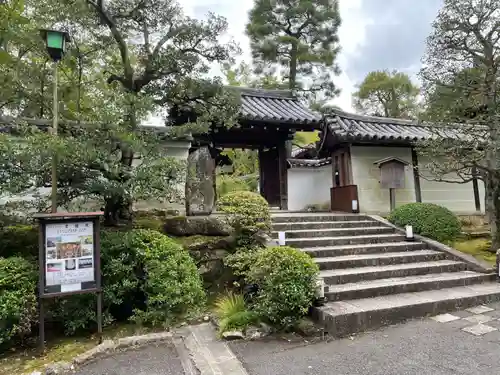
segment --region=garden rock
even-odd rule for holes
[[[255,340],[265,336],[262,332],[260,328],[258,327],[250,326],[246,331],[246,338],[250,339],[251,340]]]
[[[233,232],[232,228],[220,217],[211,215],[209,216],[192,216],[188,217],[182,216],[166,217],[163,231],[167,234],[177,236],[190,236],[194,235],[215,236],[228,236]]]
[[[215,201],[214,180],[214,174],[215,164],[210,154],[208,147],[202,147],[189,154],[187,161],[187,174],[185,187],[186,213],[188,216],[195,215],[209,215],[213,210]]]
[[[222,336],[224,339],[229,340],[233,340],[244,339],[245,337],[243,333],[243,332],[234,330],[236,331],[228,331],[223,333]]]

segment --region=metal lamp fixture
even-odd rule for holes
[[[54,30],[42,29],[40,32],[42,38],[44,39],[48,53],[54,62],[61,60],[64,55],[66,48],[66,43],[70,41],[69,35],[67,32]]]
[[[405,240],[408,241],[414,241],[413,227],[410,225],[406,225],[405,230]]]
[[[354,199],[351,203],[352,213],[359,213],[358,200]]]

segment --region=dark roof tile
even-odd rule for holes
[[[311,168],[319,167],[331,164],[332,161],[330,157],[329,158],[319,159],[295,159],[291,158],[287,159],[287,161],[291,167],[313,167]]]
[[[273,121],[295,124],[317,124],[321,122],[322,118],[321,114],[312,111],[302,104],[290,91],[282,90],[270,90],[242,88],[235,88],[240,92],[241,98],[241,115],[243,119],[248,120]]]

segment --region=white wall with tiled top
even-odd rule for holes
[[[317,205],[329,204],[330,200],[330,189],[332,186],[332,165],[326,165],[319,167],[295,167],[288,169],[288,210],[296,211],[305,209],[308,205],[319,204]]]
[[[442,178],[448,181],[456,181],[456,183],[450,183],[435,181],[435,179],[426,166],[430,163],[426,157],[419,157],[419,162],[420,182],[423,202],[434,203],[444,206],[458,214],[471,214],[476,212],[472,182],[462,183],[463,179],[456,174],[450,174]],[[478,180],[479,193],[480,197],[481,211],[484,212],[484,183],[480,180]]]
[[[396,189],[396,207],[408,203],[415,202],[414,181],[411,166],[411,149],[407,147],[388,147],[366,146],[351,146],[351,159],[353,183],[358,186],[358,192],[359,208],[361,212],[383,214],[390,211],[390,200],[389,189],[382,189],[380,186],[380,168],[373,163],[388,157],[395,157],[408,162],[410,166],[405,167],[405,189]]]
[[[389,157],[396,157],[409,163],[409,166],[405,167],[405,189],[396,189],[396,207],[416,201],[411,153],[410,147],[357,146],[351,146],[351,159],[353,178],[353,184],[358,185],[359,206],[361,211],[367,213],[386,214],[390,212],[390,202],[389,189],[380,189],[380,169],[374,162]],[[422,202],[434,203],[448,208],[458,214],[476,214],[472,183],[462,184],[439,182],[433,180],[429,172],[425,167],[426,161],[419,157],[420,174],[424,175],[420,179]],[[482,210],[484,213],[484,184],[478,180]],[[451,180],[459,177],[447,176]]]

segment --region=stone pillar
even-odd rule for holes
[[[215,163],[211,155],[208,146],[203,146],[189,154],[187,161],[187,172],[185,188],[186,212],[186,216],[203,215],[209,215],[213,210],[215,201],[214,176]]]

